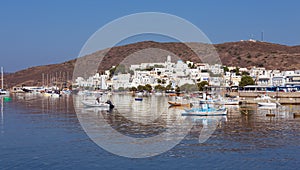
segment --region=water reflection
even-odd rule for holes
[[[213,165],[218,168],[231,167],[239,168],[248,165],[270,169],[275,169],[276,165],[287,164],[296,167],[299,161],[298,154],[299,150],[300,118],[294,118],[292,113],[299,112],[300,106],[283,106],[279,108],[269,110],[258,108],[254,105],[245,105],[228,107],[228,114],[218,123],[217,128],[206,142],[199,144],[199,137],[204,126],[209,124],[209,119],[180,116],[183,108],[164,106],[166,98],[158,99],[161,110],[157,110],[159,114],[150,115],[155,111],[146,112],[155,105],[153,98],[144,99],[148,102],[141,109],[134,106],[143,103],[133,103],[131,96],[110,96],[117,107],[111,112],[97,108],[84,108],[81,103],[82,97],[78,96],[73,100],[72,96],[65,96],[55,99],[21,94],[23,95],[14,95],[11,102],[4,103],[5,133],[1,134],[1,154],[2,161],[0,166],[10,167],[23,165],[27,162],[38,164],[42,161],[52,163],[52,168],[70,166],[75,167],[82,165],[98,164],[100,168],[104,164],[116,165],[116,160],[120,163],[118,167],[122,168],[126,163],[133,164],[132,159],[122,159],[102,150],[92,143],[83,131],[79,123],[73,105],[79,109],[81,118],[89,120],[89,124],[101,127],[101,135],[96,127],[93,135],[104,141],[108,141],[112,138],[120,139],[114,143],[106,144],[125,151],[133,148],[123,146],[130,140],[121,138],[113,132],[115,131],[122,135],[142,140],[151,137],[157,136],[156,140],[150,141],[149,145],[157,141],[157,145],[153,145],[153,151],[162,146],[164,141],[182,141],[171,143],[176,146],[160,156],[144,160],[149,162],[148,167],[153,164],[162,165],[166,163],[166,167],[179,167],[183,161],[192,168],[197,169],[197,162],[201,162],[204,168]],[[275,117],[265,116],[268,112],[275,113]],[[168,130],[168,136],[159,136]],[[128,111],[137,109],[138,113],[132,113]],[[183,128],[191,129],[186,133]],[[32,160],[37,156],[41,158],[37,160]],[[265,161],[272,162],[266,166]],[[170,160],[167,164],[164,160]],[[147,120],[149,117],[152,121]]]
[[[1,103],[1,131],[3,131],[4,125],[4,98],[2,97],[0,97]]]

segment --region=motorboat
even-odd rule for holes
[[[217,101],[218,104],[223,105],[239,105],[239,99],[233,98],[222,98],[221,100]]]
[[[102,107],[109,108],[110,105],[104,102],[97,102],[96,100],[94,101],[89,101],[85,100],[81,102],[86,106],[93,107]]]
[[[278,104],[275,102],[273,102],[269,100],[265,101],[267,102],[260,102],[256,103],[259,105],[257,106],[271,107],[277,107]]]
[[[83,104],[86,106],[91,107],[101,107],[111,109],[115,108],[114,107],[114,106],[110,100],[108,100],[105,102],[97,100],[91,100],[93,101],[89,100],[83,100],[82,103]]]
[[[0,89],[0,96],[5,97],[5,96],[9,96],[9,91],[8,91],[4,89]]]
[[[261,95],[261,96],[254,99],[255,101],[259,101],[270,100],[276,100],[274,99],[269,96],[265,94]]]

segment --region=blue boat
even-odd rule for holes
[[[185,112],[181,114],[183,115],[181,116],[222,116],[227,115],[227,109],[223,107],[221,108],[209,107],[209,104],[205,103],[202,103],[199,108],[197,108],[185,109]]]
[[[144,98],[137,97],[136,96],[135,101],[142,101],[143,99]]]

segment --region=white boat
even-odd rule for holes
[[[277,107],[277,103],[273,102],[272,103],[269,99],[267,102],[260,102],[256,103],[259,105],[257,106],[271,107]]]
[[[258,101],[269,100],[276,100],[267,95],[261,95],[261,96],[254,99],[254,100]]]
[[[143,96],[143,92],[140,92],[136,93],[136,96],[141,97]]]
[[[101,101],[99,98],[95,100],[83,100],[82,102],[85,106],[92,107],[99,107],[109,109],[113,109],[114,107],[114,106],[110,100],[108,100],[105,102]]]
[[[96,100],[94,101],[88,101],[84,100],[84,101],[81,102],[86,106],[93,107],[100,107],[109,108],[110,106],[111,105],[104,102],[97,102]]]
[[[155,96],[161,96],[164,95],[160,92],[155,92]]]
[[[221,99],[222,100],[215,102],[222,105],[239,105],[239,100],[237,99],[228,98],[225,98]]]
[[[227,115],[227,109],[224,107],[219,108],[213,107],[209,107],[211,106],[207,103],[202,103],[200,106],[200,107],[189,109],[185,109],[185,113],[182,113],[183,116],[222,116]]]
[[[0,97],[5,97],[9,96],[9,91],[8,91],[4,89],[0,89]]]

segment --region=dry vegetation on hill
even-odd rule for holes
[[[214,45],[223,65],[231,66],[246,67],[256,66],[257,67],[264,67],[268,69],[291,70],[295,70],[300,69],[300,46],[288,46],[263,42],[256,42],[244,41],[242,42],[233,42]],[[116,65],[123,61],[127,57],[144,50],[146,58],[136,59],[133,61],[136,63],[145,62],[147,58],[149,59],[153,56],[164,59],[169,54],[173,56],[173,61],[174,61],[180,58],[185,61],[188,60],[196,62],[201,62],[198,56],[192,50],[182,43],[161,43],[150,41],[136,43],[112,48],[108,51],[107,49],[96,52],[87,56],[87,60],[81,63],[81,65],[98,64],[101,58],[103,60],[99,66],[99,71],[110,68],[112,65]],[[64,63],[33,67],[13,73],[5,75],[5,84],[10,87],[17,85],[42,85],[42,74],[46,75],[59,76],[64,80],[68,77],[70,80],[72,77],[73,71],[76,60],[74,59]],[[208,62],[211,57],[211,46],[206,44],[188,43],[190,45],[197,48],[196,52]],[[147,57],[147,50],[144,49],[160,49],[158,50],[151,50]],[[143,53],[139,53],[139,55],[143,55]],[[90,71],[86,69],[85,72]]]

